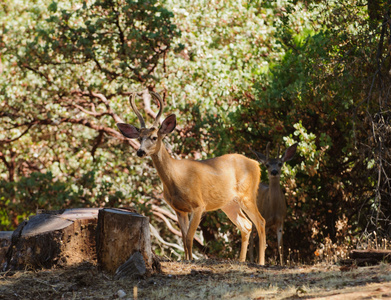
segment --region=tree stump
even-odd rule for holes
[[[1,231],[0,234],[0,270],[2,270],[6,262],[6,255],[9,248],[11,244],[12,233],[14,233],[11,231]]]
[[[96,260],[95,241],[96,226],[99,208],[71,209],[53,212],[46,212],[30,217],[28,221],[24,221],[12,234],[11,243],[6,255],[6,260],[3,270],[50,268],[57,265],[62,266],[69,265],[82,262],[86,260]]]
[[[151,241],[149,227],[149,218],[127,210],[121,209],[103,209],[99,211],[97,231],[97,257],[100,268],[114,275],[119,267],[127,262],[135,252],[140,252],[147,269],[151,269],[153,261],[151,246]]]

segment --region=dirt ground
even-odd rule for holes
[[[135,279],[125,278],[114,280],[113,276],[100,272],[94,264],[86,262],[75,266],[59,269],[32,271],[21,271],[0,273],[0,299],[315,299],[391,299],[391,265],[383,263],[375,266],[357,267],[341,267],[337,265],[326,264],[289,266],[260,266],[255,264],[221,260],[205,260],[176,262],[170,261],[161,262],[161,272]]]

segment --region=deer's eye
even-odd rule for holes
[[[158,140],[157,139],[157,136],[153,136],[152,139],[154,141]]]
[[[278,165],[279,167],[283,167],[281,166],[284,164],[280,163]]]

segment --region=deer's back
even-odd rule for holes
[[[166,200],[172,203],[178,210],[190,212],[194,208],[200,205],[204,205],[206,211],[219,209],[230,201],[240,198],[244,195],[250,194],[255,197],[259,183],[260,173],[259,163],[240,154],[228,154],[215,158],[201,161],[181,160],[176,161],[177,167],[176,169],[175,180],[171,186],[164,186],[164,190]]]

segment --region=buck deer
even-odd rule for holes
[[[130,105],[137,116],[141,125],[140,129],[132,125],[121,123],[116,124],[120,131],[127,138],[139,140],[140,144],[137,154],[141,158],[149,155],[152,159],[154,165],[163,184],[163,194],[166,201],[176,212],[185,250],[185,259],[192,260],[192,251],[193,239],[203,213],[220,209],[224,211],[228,217],[238,228],[241,232],[241,248],[239,260],[245,262],[248,243],[253,221],[259,235],[259,246],[260,252],[259,263],[264,265],[266,241],[265,221],[257,209],[256,200],[258,187],[260,179],[260,170],[258,162],[238,154],[228,154],[218,157],[202,161],[184,160],[178,160],[171,157],[164,145],[163,138],[174,130],[176,126],[176,114],[169,115],[160,125],[160,120],[163,110],[163,101],[159,94],[151,92],[160,104],[160,109],[151,128],[147,128],[144,119],[136,107],[135,102],[135,93],[130,98]],[[243,211],[247,214],[251,221],[246,216]]]
[[[292,159],[296,152],[297,147],[297,143],[294,144],[287,149],[282,157],[279,157],[280,148],[278,148],[277,158],[269,158],[269,151],[270,141],[266,147],[266,156],[260,152],[253,151],[260,162],[266,166],[268,173],[269,185],[261,182],[259,185],[257,204],[259,211],[266,221],[266,230],[268,231],[273,228],[275,228],[277,236],[278,249],[280,256],[280,263],[283,264],[283,230],[284,220],[286,216],[287,208],[284,195],[280,186],[280,181],[281,169],[284,163]]]

